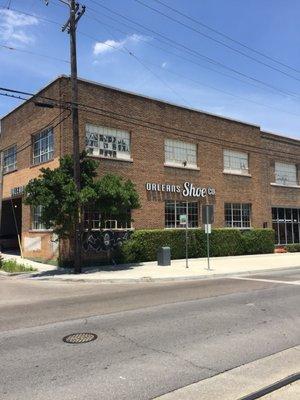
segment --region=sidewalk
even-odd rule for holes
[[[261,397],[255,397],[254,393],[260,391],[281,381],[284,385],[284,379],[295,374],[298,374],[300,369],[300,347],[297,346],[258,360],[249,363],[204,380],[195,383],[158,397],[154,400],[210,400],[214,399],[231,400],[254,399],[259,398],[267,400],[294,400],[299,399],[299,380],[293,383],[280,389]]]
[[[140,282],[170,280],[183,280],[196,279],[215,278],[230,275],[236,275],[257,272],[268,272],[273,270],[277,270],[300,267],[300,252],[296,253],[270,254],[211,258],[211,271],[207,271],[207,260],[203,258],[189,260],[189,268],[185,268],[185,259],[181,260],[173,260],[170,266],[157,266],[157,262],[148,262],[137,264],[85,268],[82,274],[74,275],[70,270],[60,269],[51,265],[43,264],[28,260],[23,259],[19,256],[15,256],[3,254],[3,258],[14,258],[18,261],[36,268],[38,272],[26,275],[38,279],[48,279],[82,281],[96,281],[105,283]]]

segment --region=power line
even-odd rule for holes
[[[143,41],[148,45],[160,49],[166,53],[170,54],[187,61],[200,67],[214,72],[221,75],[228,77],[228,78],[236,80],[245,84],[253,86],[257,88],[264,89],[256,84],[255,84],[234,76],[229,75],[221,71],[216,70],[200,64],[196,61],[175,53],[161,47],[153,44],[146,40]],[[14,9],[13,11],[15,11],[28,16],[32,16],[43,21],[57,25],[62,26],[58,22],[44,18],[39,16]],[[98,39],[92,36],[81,31],[78,31],[79,34],[87,37],[93,40],[99,41]],[[123,51],[123,49],[106,43],[103,43],[105,46],[113,48],[119,51]],[[94,17],[88,16],[92,19],[96,21],[100,24],[110,26],[112,25],[106,24]],[[128,25],[111,17],[107,17],[118,22],[132,29],[133,28]],[[275,87],[267,87],[267,89],[272,91],[279,92]],[[127,33],[117,28],[113,27],[113,28],[127,35]],[[89,7],[89,9],[98,13],[98,11]],[[165,44],[165,42],[159,39],[155,38],[156,40],[160,41]],[[144,33],[140,31],[135,28],[138,32]],[[289,95],[294,95],[289,93],[285,93]],[[280,90],[281,96],[283,94]],[[59,4],[53,4],[57,6]]]
[[[62,62],[69,64],[69,61],[55,57],[39,53],[23,49],[17,48],[11,46],[3,45],[5,44],[0,44],[0,47],[11,51],[16,51],[33,55],[49,59]]]
[[[68,118],[70,117],[71,113],[70,111],[68,115],[67,115],[54,125],[52,126],[52,124],[55,120],[56,119],[61,116],[63,112],[62,112],[51,121],[49,123],[38,130],[30,134],[32,136],[45,130],[46,129],[51,127],[53,129],[54,129],[61,124]],[[22,144],[18,150],[17,148],[16,154],[17,154],[23,151],[29,147],[32,146],[32,140],[30,137],[30,139]],[[29,143],[27,146],[26,144],[28,141]],[[25,147],[22,146],[26,145]]]
[[[271,65],[237,49],[236,49],[222,41],[214,38],[211,36],[202,32],[187,24],[149,5],[140,0],[134,0],[134,1],[152,11],[159,14],[172,21],[179,24],[192,31],[197,33],[202,36],[222,46],[253,61],[265,66],[286,76],[292,79],[296,80],[300,82],[300,78],[298,78],[278,68]]]
[[[229,143],[231,147],[240,148],[241,145],[246,147],[250,149],[254,152],[265,155],[269,153],[274,154],[278,157],[278,153],[274,150],[270,149],[261,150],[261,147],[244,143],[233,143],[232,141],[224,139],[212,138],[208,135],[201,133],[194,133],[187,130],[165,125],[147,121],[143,119],[135,117],[129,117],[126,115],[116,112],[104,109],[100,107],[96,107],[84,104],[85,103],[77,103],[77,106],[80,107],[85,108],[85,111],[97,114],[113,119],[139,126],[159,131],[163,133],[167,131],[174,135],[180,136],[186,139],[186,134],[193,136],[198,140],[201,139],[208,143],[216,144],[221,146],[225,143]],[[295,158],[299,159],[299,153],[295,154],[290,152],[281,151],[280,154],[286,154],[290,157],[291,156],[295,156]],[[28,92],[19,91],[12,89],[13,92],[26,93],[28,94]],[[34,95],[37,97],[44,98],[44,96],[40,95]],[[51,100],[56,102],[59,100],[51,98]],[[70,105],[70,102],[63,102],[67,105]],[[47,96],[46,99],[50,99]],[[223,118],[219,117],[215,116],[218,118]],[[33,94],[30,95],[34,96]]]
[[[204,87],[207,87],[217,91],[236,98],[254,104],[278,111],[284,113],[300,117],[300,115],[280,108],[275,107],[243,97],[215,87],[211,85],[204,84],[200,82],[190,78],[184,76],[168,69],[165,69],[158,65],[149,61],[146,61],[142,59],[137,57],[134,53],[124,46],[124,48],[117,47],[109,44],[106,44],[110,47],[118,51],[122,52],[127,53],[131,56],[135,57],[140,63],[143,62],[143,66],[148,69],[146,63],[150,64],[156,67],[161,69],[166,72],[173,74],[188,80]],[[94,37],[81,32],[81,34],[93,40],[98,41],[98,39]],[[100,23],[102,22],[96,18],[87,15],[87,17],[92,19]],[[177,92],[174,93],[180,96]],[[151,73],[154,72],[150,69]],[[170,90],[174,91],[171,87]],[[106,23],[102,25],[107,25]],[[162,79],[158,77],[160,80]],[[112,34],[111,32],[108,33]]]
[[[272,85],[259,79],[255,78],[240,71],[234,68],[228,66],[224,64],[217,60],[212,59],[212,58],[202,54],[199,52],[181,43],[175,41],[175,40],[171,39],[165,35],[155,31],[154,30],[143,25],[113,10],[108,7],[101,4],[99,2],[94,0],[89,0],[93,3],[124,19],[129,21],[152,33],[153,34],[158,36],[171,43],[178,48],[184,49],[184,51],[197,56],[205,60],[210,63],[221,67],[253,81],[261,84],[267,87],[289,96],[298,97],[300,96],[296,93],[290,92]]]
[[[120,48],[112,45],[108,43],[102,43],[105,45],[116,50],[121,51],[127,54],[132,57],[145,69],[149,72],[158,80],[178,97],[182,101],[187,105],[191,106],[187,100],[181,95],[170,85],[163,79],[149,68],[144,62],[142,62],[144,61],[131,51],[125,46],[124,46]],[[98,39],[92,36],[81,31],[78,31],[78,33],[84,36],[96,41],[96,42],[100,41]],[[109,34],[115,39],[116,39],[114,34],[110,31],[109,30]],[[54,3],[55,6],[61,6],[61,4],[58,4]],[[88,18],[93,19],[95,18],[88,16],[87,15]]]
[[[156,64],[149,61],[146,61],[150,64],[151,64],[156,67],[161,69],[166,72],[170,73],[184,79],[188,80],[197,84],[198,85],[209,88],[232,97],[261,106],[277,111],[295,116],[300,117],[300,114],[298,114],[276,107],[274,107],[268,104],[266,104],[237,95],[222,89],[216,87],[211,85],[205,84],[199,81],[185,76],[174,71],[170,70],[166,68],[162,68],[161,66]]]
[[[26,98],[23,98],[23,97],[10,94],[4,93],[0,93],[1,96],[9,97],[14,98],[20,100],[24,100],[26,101],[30,99]]]
[[[207,135],[195,133],[181,129],[153,123],[144,120],[140,120],[144,123],[132,122],[139,119],[116,113],[105,111],[105,113],[98,111],[97,112],[98,108],[94,107],[81,105],[79,103],[79,107],[89,108],[85,111],[103,116],[112,119],[149,129],[155,130],[162,133],[166,133],[166,131],[175,136],[180,137],[187,140],[187,134],[192,137],[196,140],[200,140],[203,142],[212,144],[217,145],[223,147],[225,143],[229,143],[230,148],[240,149],[242,145],[244,150],[252,149],[248,151],[266,156],[275,154],[278,159],[278,151],[269,149],[261,150],[261,147],[256,146],[245,143],[239,143],[233,142],[229,140],[224,139],[212,138]],[[281,151],[280,154],[286,154],[289,158],[293,157],[298,161],[300,161],[299,153],[295,154],[295,153]],[[106,114],[116,114],[120,116],[109,115]],[[246,146],[249,149],[245,149]],[[118,117],[121,116],[122,118]]]
[[[182,60],[184,60],[201,68],[214,72],[218,74],[226,77],[243,83],[244,84],[258,88],[261,90],[266,90],[270,91],[274,94],[274,89],[268,88],[264,88],[257,84],[250,82],[249,81],[226,73],[201,64],[195,60],[190,59],[181,54],[178,54],[152,43],[148,39],[139,38],[147,45],[160,50],[166,53],[176,57]],[[128,35],[128,32],[127,32],[100,20],[95,17],[88,14],[87,17],[97,22],[102,26],[107,26],[123,34]],[[143,34],[145,33],[140,30],[135,28],[113,17],[106,15],[102,13],[103,16],[108,18],[111,20],[123,25],[140,33]],[[94,40],[99,40],[82,32],[78,31],[82,35],[86,36]],[[120,51],[123,51],[123,49],[103,43],[104,44],[113,48]],[[156,38],[159,42],[165,43],[164,42]],[[94,10],[89,7],[88,10]]]
[[[245,44],[214,28],[184,13],[177,9],[166,4],[160,0],[152,0],[154,1],[178,14],[199,25],[227,39],[232,42],[237,44],[261,56],[289,69],[295,72],[300,73],[300,70],[299,70],[272,57],[263,52],[253,48]]]

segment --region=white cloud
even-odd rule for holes
[[[23,45],[31,43],[34,41],[34,36],[25,31],[30,27],[37,25],[39,23],[37,18],[33,16],[27,16],[11,10],[5,10],[1,9],[0,12],[0,38],[10,44],[18,43]]]
[[[163,62],[161,65],[162,68],[166,68],[168,64],[166,63],[168,62]]]
[[[102,42],[96,42],[93,48],[93,54],[96,56],[100,54],[111,52],[122,48],[127,45],[131,44],[135,44],[142,41],[146,41],[150,39],[149,38],[141,35],[135,34],[133,34],[126,37],[122,40],[117,41],[110,39],[107,40]]]

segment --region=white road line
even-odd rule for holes
[[[253,281],[257,281],[273,283],[283,284],[296,285],[300,285],[300,281],[288,281],[274,280],[270,279],[252,278],[236,276],[232,276],[234,277],[230,277],[230,279],[246,280]]]

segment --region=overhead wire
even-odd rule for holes
[[[91,106],[83,103],[76,103],[77,107],[82,107],[86,111],[116,120],[128,123],[150,129],[156,130],[163,133],[167,131],[176,136],[180,136],[186,139],[186,134],[193,137],[198,140],[200,139],[205,142],[222,146],[227,143],[233,148],[242,148],[240,147],[251,149],[252,152],[265,155],[269,153],[278,155],[277,150],[267,149],[261,150],[261,147],[249,144],[244,142],[240,143],[232,142],[231,140],[214,138],[208,135],[201,133],[196,133],[171,126],[160,124],[140,118],[130,116],[113,111],[104,109],[100,107]],[[281,154],[294,157],[300,161],[300,153],[292,153],[289,151],[285,151],[281,150]],[[24,92],[13,89],[13,92],[20,92],[21,95]],[[32,96],[43,98],[43,96],[35,95],[32,94]],[[67,105],[73,104],[70,102],[63,102]],[[52,100],[57,102],[59,100],[51,98]],[[233,122],[240,123],[242,122],[232,120]],[[218,117],[220,118],[227,119],[226,117]],[[202,112],[205,114],[209,115],[209,113]],[[211,117],[217,117],[216,115]],[[193,111],[197,110],[190,110]]]
[[[150,10],[161,15],[170,20],[208,39],[226,48],[255,62],[265,66],[286,76],[290,78],[300,82],[300,78],[298,78],[278,68],[271,65],[252,56],[231,46],[220,40],[216,39],[209,35],[179,20],[147,4],[140,0],[132,0]]]
[[[169,54],[173,55],[198,66],[205,69],[212,71],[216,73],[241,82],[245,84],[253,86],[257,88],[264,89],[260,86],[259,85],[225,73],[223,71],[219,71],[204,65],[199,64],[199,62],[187,58],[182,55],[179,55],[166,49],[160,47],[156,45],[153,45],[150,41],[140,38],[148,45],[157,48]],[[28,16],[33,16],[40,20],[60,26],[62,26],[58,22],[51,20],[32,14],[28,13],[15,9],[13,10],[15,11]],[[78,33],[93,40],[98,40],[98,39],[82,31],[78,30]],[[120,51],[123,51],[123,49],[109,44],[104,42],[103,41],[103,45],[113,48]],[[99,20],[95,17],[89,16],[89,18],[93,19],[103,25],[112,26]],[[280,90],[279,94],[287,96],[293,95],[298,96],[295,94],[289,93],[285,93]],[[273,87],[266,87],[264,88],[273,91],[278,92],[277,88]],[[115,29],[126,34],[127,33],[117,28],[113,28]],[[98,12],[97,10],[91,9],[89,6],[89,10],[92,10]],[[126,26],[129,25],[119,22]],[[163,40],[162,43],[167,44]],[[113,20],[115,18],[110,18]],[[193,54],[189,54],[193,56]]]
[[[178,14],[179,15],[213,32],[240,46],[253,52],[271,61],[287,68],[295,72],[300,73],[300,70],[293,67],[273,57],[272,57],[265,53],[247,45],[236,39],[235,39],[221,31],[211,27],[211,26],[202,22],[197,19],[196,19],[190,15],[184,13],[176,8],[169,5],[160,0],[152,0],[155,2]]]
[[[0,47],[5,49],[7,50],[20,52],[37,56],[53,60],[63,62],[69,64],[71,63],[67,60],[66,60],[59,58],[40,53],[27,50],[6,45],[2,44],[0,44]]]
[[[277,91],[282,94],[298,98],[300,97],[300,95],[296,93],[292,92],[279,88],[259,79],[246,74],[232,67],[226,65],[219,61],[200,53],[197,50],[193,49],[182,43],[180,43],[169,37],[141,24],[122,14],[117,12],[102,4],[95,0],[88,0],[91,2],[107,10],[112,13],[117,15],[122,18],[131,22],[153,34],[163,38],[176,47],[182,49],[190,54],[196,55],[198,57],[205,60],[209,63],[213,64],[242,76],[269,88],[271,88]],[[99,10],[93,10],[95,11],[99,13]]]

